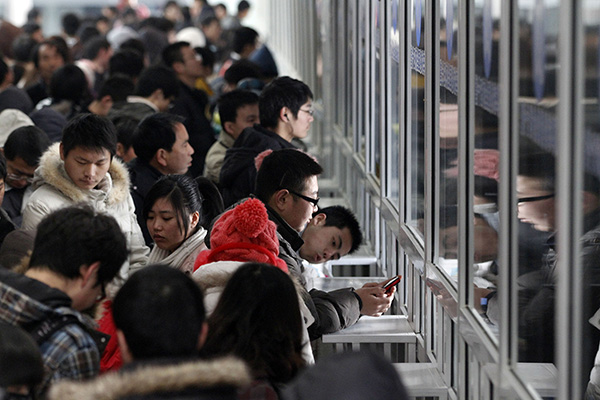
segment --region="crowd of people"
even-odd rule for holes
[[[0,264],[0,398],[99,398],[198,398],[281,399],[321,398],[307,381],[320,374],[330,378],[319,381],[326,394],[333,388],[345,399],[358,394],[404,397],[403,387],[390,363],[373,354],[351,355],[334,360],[345,376],[331,374],[331,364],[315,362],[311,341],[356,323],[361,315],[379,316],[389,309],[396,290],[384,291],[382,281],[329,292],[307,288],[305,265],[322,263],[355,252],[363,242],[360,226],[352,211],[342,206],[319,207],[318,178],[324,170],[303,144],[313,121],[313,94],[305,82],[279,75],[273,56],[256,31],[242,24],[251,4],[241,0],[236,15],[228,15],[225,6],[196,0],[191,8],[167,0],[160,15],[153,15],[142,5],[130,0],[104,9],[102,16],[82,17],[69,12],[62,17],[62,33],[47,37],[42,34],[39,11],[31,10],[29,22],[12,30],[8,46],[0,42]],[[379,378],[348,385],[348,378],[366,367]]]

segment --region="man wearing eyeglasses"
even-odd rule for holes
[[[15,129],[8,137],[2,150],[6,159],[7,176],[5,181],[6,185],[6,191],[2,207],[8,214],[16,226],[20,227],[22,220],[22,211],[32,192],[31,184],[33,180],[34,173],[39,163],[39,160],[44,151],[49,147],[50,141],[47,135],[40,128],[33,126],[26,126]]]
[[[106,285],[115,277],[128,256],[126,239],[115,219],[107,214],[99,213],[89,206],[73,206],[58,210],[44,218],[38,226],[33,248],[25,274],[18,273],[0,267],[0,321],[21,327],[29,332],[40,347],[45,373],[36,398],[44,398],[45,393],[51,384],[62,379],[84,380],[98,375],[101,355],[108,339],[96,331],[96,324],[89,316],[96,304],[104,298]]]
[[[227,150],[221,171],[219,181],[226,207],[246,197],[253,192],[256,178],[256,169],[254,165],[254,158],[263,151],[269,149],[274,150],[294,148],[293,139],[305,139],[313,121],[312,99],[313,95],[309,87],[301,81],[288,77],[280,77],[273,81],[263,89],[259,99],[259,115],[260,123],[243,130],[231,148]]]
[[[270,220],[277,224],[280,247],[279,257],[286,261],[290,273],[306,290],[306,281],[303,275],[304,268],[298,251],[305,244],[300,234],[305,228],[318,208],[318,177],[322,172],[322,168],[312,157],[301,151],[294,149],[281,149],[270,153],[258,161],[258,170],[255,195],[266,205]],[[381,287],[383,283],[369,283],[358,289],[349,288],[326,292],[314,289],[309,292],[305,290],[301,295],[314,320],[306,322],[311,340],[319,338],[322,334],[331,333],[353,325],[361,315],[379,316],[388,309],[393,299],[394,289],[387,293]],[[335,235],[337,241],[343,234],[343,229],[335,228],[340,233]],[[337,248],[341,245],[345,250],[344,243],[340,243],[333,246]],[[353,243],[346,243],[351,250]],[[315,227],[309,229],[312,233]]]

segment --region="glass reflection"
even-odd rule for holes
[[[409,53],[411,69],[409,86],[410,104],[409,114],[410,122],[410,130],[408,141],[409,152],[406,156],[405,163],[410,176],[407,184],[409,196],[407,200],[407,224],[415,228],[421,235],[424,231],[423,219],[424,211],[424,184],[425,174],[424,170],[425,162],[424,143],[425,127],[424,123],[425,87],[425,60],[423,31],[424,11],[423,0],[412,0],[410,9],[411,13],[411,35]]]

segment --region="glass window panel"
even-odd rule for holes
[[[409,111],[410,129],[407,146],[409,150],[404,159],[408,176],[407,183],[408,192],[407,207],[407,224],[416,228],[417,232],[423,233],[424,227],[423,221],[424,209],[424,182],[425,174],[424,170],[425,160],[424,148],[425,138],[424,112],[425,98],[425,82],[424,21],[425,8],[423,0],[412,0],[410,4],[411,20],[410,46],[409,50],[410,58],[410,107]]]
[[[353,48],[354,44],[355,20],[354,16],[356,11],[356,5],[355,0],[350,0],[347,5],[347,35],[345,39],[342,43],[347,43],[346,60],[346,75],[349,83],[355,80],[353,72],[356,67]],[[354,128],[354,123],[353,118],[355,114],[354,111],[353,99],[356,89],[354,84],[345,84],[346,90],[345,115],[347,122],[346,137],[352,142],[354,138],[353,132]]]
[[[600,221],[600,193],[598,181],[600,177],[600,170],[597,165],[598,155],[600,151],[600,45],[600,4],[594,0],[585,0],[582,5],[583,25],[584,36],[582,40],[584,47],[584,75],[585,79],[583,104],[579,104],[584,116],[584,126],[585,132],[584,165],[583,222],[582,255],[581,266],[583,270],[583,304],[583,328],[582,353],[583,357],[582,374],[582,388],[586,385],[600,341],[599,318],[591,319],[595,324],[591,325],[588,321],[600,307],[600,272],[598,266],[600,262],[600,251],[597,244]],[[595,387],[596,393],[600,393],[600,380],[595,379]],[[597,367],[594,372],[599,372]]]
[[[399,140],[400,130],[399,109],[401,105],[399,82],[399,56],[399,23],[398,19],[399,13],[398,0],[392,0],[392,4],[391,8],[392,12],[389,29],[390,39],[390,48],[388,50],[391,66],[391,73],[389,89],[391,92],[391,101],[390,130],[391,136],[390,145],[388,149],[389,158],[389,186],[386,194],[396,208],[399,209],[399,148],[400,142]]]
[[[474,303],[490,331],[497,335],[498,331],[499,315],[497,304],[498,296],[494,301],[491,320],[486,313],[488,300],[497,295],[498,268],[496,262],[498,251],[499,212],[497,203],[498,197],[499,161],[498,132],[499,78],[498,74],[500,26],[499,15],[501,0],[488,1],[480,0],[475,2],[475,100],[475,138],[473,161],[474,159],[474,209],[473,232],[474,288],[475,292]]]
[[[369,55],[371,47],[369,40],[369,4],[368,0],[359,0],[359,24],[358,28],[359,40],[359,91],[357,108],[359,112],[358,119],[359,129],[357,133],[359,148],[359,153],[363,160],[366,160],[366,148],[367,132],[369,132],[369,112],[370,108],[369,87],[370,78],[369,74],[370,68],[370,62]]]
[[[518,341],[518,361],[528,363],[551,363],[555,361],[554,353],[555,295],[554,263],[556,255],[554,246],[555,218],[555,169],[557,112],[556,108],[557,100],[556,86],[559,8],[555,1],[541,0],[535,2],[519,0],[519,48],[513,50],[519,54],[519,161],[516,185],[518,201],[519,235],[519,258],[517,282],[512,283],[518,286]]]
[[[439,236],[438,263],[442,270],[455,282],[458,278],[458,236],[457,221],[458,151],[458,106],[457,99],[458,77],[458,54],[457,41],[458,37],[457,10],[457,0],[440,0],[440,28],[439,32],[440,52],[440,78],[439,128],[438,126],[440,148],[439,153],[440,176],[439,189]]]
[[[374,29],[371,33],[374,35],[373,40],[375,44],[374,65],[374,71],[371,72],[374,77],[372,86],[374,93],[373,110],[372,114],[373,122],[373,130],[371,134],[372,139],[371,141],[373,148],[372,150],[375,176],[379,179],[381,178],[381,141],[383,134],[381,124],[381,97],[382,87],[385,83],[381,75],[381,67],[383,60],[383,55],[381,51],[381,39],[382,19],[380,13],[380,0],[372,3],[371,11],[372,11],[371,17],[373,22]]]

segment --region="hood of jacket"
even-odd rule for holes
[[[39,167],[36,170],[33,185],[34,189],[45,184],[52,186],[58,190],[74,202],[80,202],[88,199],[90,191],[79,188],[71,179],[67,174],[60,156],[60,143],[55,143],[44,153],[40,159]],[[129,195],[130,182],[127,168],[114,156],[107,174],[94,190],[99,190],[105,192],[107,196],[107,204],[113,205],[124,201]]]
[[[52,400],[64,400],[68,399],[87,400],[99,399],[112,400],[127,398],[135,396],[149,396],[153,394],[173,392],[194,389],[213,389],[221,387],[242,387],[250,384],[251,380],[249,369],[243,361],[233,357],[225,357],[213,360],[200,360],[186,363],[165,365],[159,364],[151,364],[137,368],[132,371],[109,373],[89,382],[60,382],[51,388],[48,398]]]

